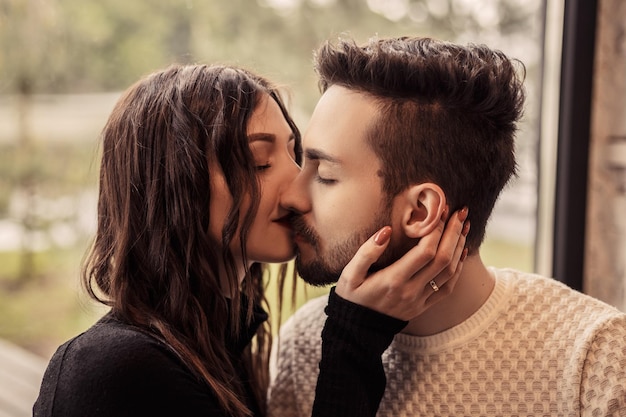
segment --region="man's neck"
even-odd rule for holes
[[[495,280],[483,264],[479,254],[466,257],[461,274],[452,293],[430,308],[420,316],[410,321],[402,333],[418,336],[427,336],[442,332],[463,322],[478,310],[487,300],[495,285]]]

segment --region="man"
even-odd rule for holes
[[[403,38],[371,41],[362,47],[350,41],[322,45],[315,58],[323,94],[313,114],[303,141],[304,163],[301,173],[284,195],[282,204],[295,212],[294,225],[299,252],[296,262],[301,277],[317,286],[333,283],[362,242],[383,224],[391,225],[393,232],[389,246],[373,270],[392,263],[434,227],[446,204],[453,209],[468,205],[471,225],[466,244],[469,251],[459,278],[449,295],[412,320],[394,339],[382,358],[388,384],[377,415],[396,416],[626,415],[626,314],[548,278],[511,270],[485,267],[479,253],[487,222],[499,193],[515,173],[514,138],[524,101],[522,78],[517,72],[524,67],[497,51],[478,45],[462,46],[430,39]],[[277,359],[277,371],[270,390],[270,416],[310,416],[320,356],[320,334],[325,318],[326,296],[306,303],[282,328]],[[434,292],[447,288],[433,280],[431,285]]]

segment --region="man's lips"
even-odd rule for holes
[[[309,244],[309,242],[304,235],[301,234],[296,231],[294,231],[294,239],[297,244]]]
[[[298,227],[294,226],[293,229],[293,235],[295,243],[300,247],[304,245],[310,246],[314,246],[314,245],[308,234],[304,231],[301,231]]]
[[[302,218],[295,213],[291,212],[283,216],[272,221],[279,224],[290,230],[295,243],[299,246],[304,245],[309,245],[314,246],[314,242],[315,240],[311,233],[302,219]]]

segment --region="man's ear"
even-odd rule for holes
[[[425,236],[434,230],[437,226],[441,218],[446,206],[446,199],[443,190],[437,185],[433,183],[423,183],[411,186],[403,193],[404,198],[401,200],[402,220],[402,227],[406,236],[412,238],[420,238]]]

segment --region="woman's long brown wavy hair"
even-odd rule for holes
[[[240,68],[223,66],[189,65],[171,67],[143,78],[128,89],[118,101],[102,133],[102,151],[96,236],[83,268],[82,281],[91,297],[111,307],[113,315],[154,335],[169,345],[196,376],[210,387],[225,410],[232,416],[246,416],[251,414],[243,399],[243,388],[237,380],[232,360],[226,347],[226,340],[237,336],[241,313],[251,322],[253,306],[265,301],[261,264],[253,264],[240,287],[234,258],[229,249],[233,240],[239,239],[244,261],[246,257],[245,243],[248,231],[255,217],[261,192],[246,134],[248,122],[262,95],[267,94],[277,102],[296,137],[296,155],[300,153],[300,134],[286,110],[276,87],[265,79]],[[245,365],[253,384],[257,400],[264,411],[268,376],[268,363],[271,338],[268,322],[257,329],[254,342],[244,352]],[[209,234],[210,200],[225,196],[211,195],[210,187],[213,165],[221,169],[232,198],[232,209],[224,224],[220,243]],[[248,213],[240,213],[240,207],[244,199],[251,201]],[[220,276],[220,259],[226,267],[226,280]],[[246,308],[240,301],[242,293],[248,301]]]

